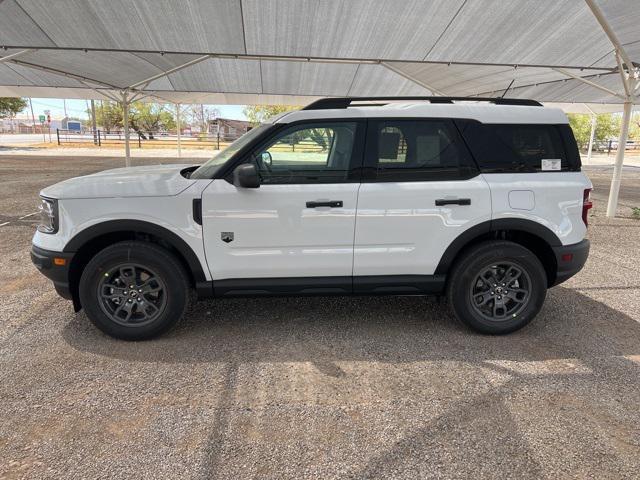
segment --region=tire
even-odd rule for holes
[[[447,287],[447,299],[457,319],[469,327],[481,333],[497,335],[513,332],[527,325],[539,312],[546,298],[547,280],[545,270],[536,255],[521,245],[507,241],[487,241],[474,246],[464,252],[454,265]]]
[[[80,280],[79,293],[80,301],[88,317],[95,326],[108,335],[122,340],[143,340],[152,338],[166,332],[180,320],[188,306],[190,289],[187,274],[179,261],[173,255],[163,248],[151,243],[130,241],[118,243],[105,248],[94,256],[85,267]]]

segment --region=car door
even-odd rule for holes
[[[366,171],[372,172],[369,179],[364,179],[359,192],[354,252],[354,287],[358,284],[358,277],[410,275],[429,276],[433,275],[444,252],[454,239],[467,229],[491,218],[491,203],[489,187],[478,171],[453,122],[448,119],[433,119],[393,120],[369,120],[365,158]]]
[[[215,179],[202,194],[202,215],[205,250],[215,287],[224,279],[250,279],[240,283],[250,290],[269,292],[270,286],[277,289],[287,283],[287,291],[321,288],[351,289],[355,219],[359,180],[356,175],[362,162],[365,123],[353,121],[324,121],[306,122],[284,126],[250,153],[243,161],[255,163],[262,181],[258,188],[242,188],[234,186],[228,179]],[[288,278],[299,279],[289,283],[277,280]],[[260,283],[255,279],[268,279]]]

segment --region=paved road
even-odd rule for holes
[[[640,468],[640,263],[640,221],[628,218],[604,219],[602,202],[598,201],[590,232],[593,248],[584,272],[549,293],[541,315],[528,327],[507,337],[478,336],[453,322],[446,306],[419,297],[230,299],[195,304],[177,330],[155,341],[136,343],[119,342],[101,334],[54,293],[51,285],[29,262],[29,243],[36,219],[21,216],[32,212],[38,190],[54,181],[120,164],[122,159],[0,158],[0,215],[11,222],[0,230],[0,478],[192,478],[196,479],[471,478],[594,478],[637,479]],[[638,189],[640,178],[627,179],[629,187]]]
[[[44,137],[42,134],[0,134],[0,146],[11,145],[20,145],[37,144],[49,141],[49,137],[47,133]],[[51,137],[54,142],[56,139],[55,132],[54,130]]]

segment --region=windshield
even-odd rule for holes
[[[191,179],[211,179],[217,171],[231,158],[240,150],[272,125],[265,124],[252,129],[236,140],[216,155],[193,172],[190,176]]]

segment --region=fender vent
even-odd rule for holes
[[[196,223],[200,225],[202,225],[202,200],[198,198],[199,199],[193,199],[193,218]]]

